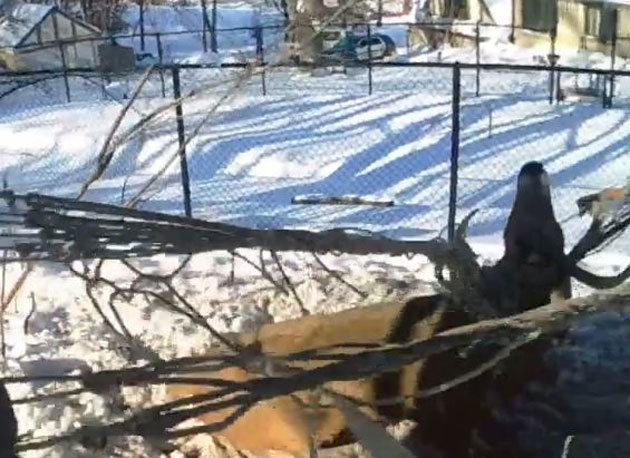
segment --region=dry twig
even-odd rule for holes
[[[276,252],[271,249],[270,253],[280,272],[285,282],[293,294],[299,306],[301,312],[304,317],[311,313],[306,308],[295,287],[287,274],[282,266],[282,264]]]
[[[125,116],[139,95],[153,70],[153,64],[147,68],[128,101],[123,107],[109,130],[97,159],[98,164],[97,168],[83,185],[76,199],[81,199],[85,194],[90,186],[101,177],[108,167],[114,155],[115,149],[109,146],[116,132]]]
[[[368,297],[367,293],[363,292],[353,285],[348,282],[341,276],[339,272],[333,270],[327,267],[320,257],[315,253],[311,253],[314,258],[319,265],[323,269],[334,278],[349,288],[354,292],[364,299]]]

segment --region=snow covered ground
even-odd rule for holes
[[[392,237],[424,239],[438,235],[446,226],[451,146],[451,73],[450,69],[382,68],[373,70],[373,94],[368,96],[368,76],[365,70],[316,77],[299,71],[277,69],[266,74],[267,96],[261,95],[262,76],[256,75],[224,102],[187,147],[194,216],[256,227],[312,228],[351,227],[381,232]],[[501,231],[512,203],[516,175],[523,162],[540,159],[551,173],[555,211],[571,247],[587,227],[589,221],[577,217],[576,198],[610,185],[624,184],[630,175],[630,81],[619,80],[615,108],[603,110],[599,99],[549,105],[547,73],[487,71],[481,73],[481,97],[475,97],[475,71],[462,73],[461,145],[458,194],[458,220],[474,208],[482,208],[470,227],[474,247],[485,260],[501,256]],[[72,80],[73,102],[65,104],[62,82],[52,81],[14,93],[0,101],[0,137],[5,139],[0,156],[0,174],[12,190],[73,196],[94,169],[97,153],[124,100],[115,100],[134,89],[132,82],[118,81],[106,86],[110,96],[102,95],[99,81]],[[95,369],[124,364],[125,351],[95,314],[80,281],[59,265],[38,265],[7,314],[8,373],[34,373],[75,370],[87,365]],[[309,310],[328,312],[396,296],[427,293],[433,289],[432,268],[421,258],[326,256],[324,262],[342,272],[349,282],[371,294],[366,301],[328,276],[305,254],[286,253],[281,256]],[[272,316],[275,321],[298,315],[295,299],[280,294],[243,261],[236,260],[235,285],[226,285],[232,263],[227,252],[198,255],[176,279],[175,286],[220,330],[247,330]],[[85,199],[116,203],[133,195],[178,149],[174,112],[171,108],[118,150],[111,166]],[[205,347],[210,336],[183,319],[140,299],[119,307],[132,333],[163,356],[186,355]],[[102,417],[117,418],[120,405],[93,395],[81,395],[73,401],[18,406],[22,432],[33,430],[45,435]],[[183,90],[202,89],[197,97],[183,103],[188,136],[234,83],[240,71],[182,71]],[[179,163],[176,159],[142,207],[168,212],[183,213]],[[291,205],[291,197],[316,194],[351,195],[396,202],[389,208]],[[171,101],[171,85],[166,74],[167,98],[163,99],[156,74],[121,125],[120,133],[153,109]],[[614,273],[630,261],[630,236],[624,236],[587,263],[594,271]],[[532,63],[537,51],[518,51],[506,44],[486,43],[482,55],[489,61]],[[444,48],[440,51],[413,50],[412,60],[472,61],[470,50]],[[173,42],[170,53],[178,58],[205,62],[197,43]],[[166,273],[177,265],[178,258],[160,256],[138,262],[144,270]],[[60,448],[54,452],[29,453],[25,457],[115,456],[111,448],[101,454]],[[607,67],[603,55],[564,55],[565,63]],[[117,262],[107,262],[104,273],[122,283],[130,281],[132,274]],[[123,456],[161,456],[152,446],[137,440]],[[133,406],[152,399],[155,393],[128,390],[125,401]],[[51,390],[53,386],[10,387],[13,398],[32,395],[35,389]],[[7,284],[11,286],[21,271],[19,265],[8,265]],[[237,56],[250,38],[240,35],[231,48]],[[226,22],[242,14],[236,25],[249,20],[248,11],[225,15]],[[179,11],[171,24],[180,28],[189,13]],[[564,88],[573,84],[571,75],[563,78]],[[98,293],[105,301],[109,293],[105,288]],[[26,335],[23,324],[32,310]],[[257,253],[243,251],[256,261]]]

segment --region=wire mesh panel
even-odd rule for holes
[[[9,187],[19,192],[37,192],[70,197],[77,196],[83,185],[102,167],[103,172],[84,197],[96,201],[122,203],[160,168],[162,157],[176,138],[175,114],[170,110],[159,111],[161,106],[172,104],[172,100],[161,97],[160,91],[156,94],[155,85],[160,83],[156,72],[151,75],[137,98],[130,104],[133,92],[143,76],[139,74],[111,77],[108,84],[102,82],[100,74],[70,75],[71,102],[65,99],[63,75],[53,75],[48,78],[37,76],[32,84],[25,85],[27,78],[13,78],[13,85],[23,86],[0,99],[0,123],[6,138],[0,162],[0,173]],[[117,129],[113,131],[117,119],[128,104],[128,108]],[[108,148],[103,147],[112,132]]]
[[[13,189],[74,196],[100,166],[105,172],[91,185],[86,199],[120,203],[137,196],[142,207],[182,214],[185,183],[190,187],[193,215],[250,226],[327,228],[345,226],[382,231],[393,237],[426,237],[435,235],[447,226],[453,131],[453,68],[448,66],[386,65],[352,67],[350,73],[312,73],[296,67],[247,67],[236,64],[230,67],[174,66],[155,69],[118,126],[108,148],[102,148],[114,123],[143,77],[143,69],[127,75],[70,74],[67,87],[64,74],[0,79],[2,130],[11,141],[5,146],[0,171]],[[490,70],[465,67],[461,72],[461,118],[458,199],[458,217],[475,207],[483,210],[473,221],[472,234],[494,237],[504,224],[514,196],[516,174],[525,161],[542,160],[553,178],[554,206],[571,245],[581,235],[588,221],[577,218],[576,197],[608,186],[624,183],[630,170],[626,118],[628,108],[616,94],[611,109],[604,109],[601,97],[573,97],[572,75],[544,70]],[[616,87],[623,88],[623,77],[618,75]],[[66,99],[66,88],[70,87],[71,101]]]
[[[562,100],[574,101],[596,101],[598,98],[603,105],[607,105],[626,108],[630,107],[630,77],[625,75],[614,75],[607,72],[600,73],[568,72],[563,72],[558,80],[559,91],[559,95]]]
[[[630,107],[630,76],[617,76],[614,80],[614,98],[612,102],[613,106],[617,106]]]
[[[441,230],[446,222],[447,192],[450,146],[450,70],[442,70],[439,78],[432,69],[432,78],[427,77],[424,86],[406,85],[404,78],[399,80],[395,90],[376,92],[371,96],[364,92],[324,90],[330,86],[337,89],[340,79],[352,88],[351,78],[334,75],[315,77],[303,76],[299,87],[286,83],[297,77],[294,69],[276,69],[267,76],[271,88],[266,97],[256,90],[237,91],[230,97],[221,98],[230,91],[229,86],[185,105],[187,137],[215,103],[221,99],[216,113],[191,141],[188,151],[194,214],[213,219],[221,219],[254,227],[353,227],[387,232],[391,235],[420,237]],[[387,71],[380,69],[374,73],[376,78],[388,77]],[[274,86],[273,81],[286,82]]]
[[[466,99],[462,108],[461,141],[458,194],[458,210],[461,216],[474,208],[482,209],[471,224],[471,234],[483,238],[496,237],[504,226],[515,196],[517,175],[522,165],[531,160],[541,161],[549,173],[551,180],[553,205],[556,217],[564,229],[567,247],[573,246],[588,228],[590,218],[578,216],[576,199],[587,194],[597,192],[605,187],[624,185],[630,176],[630,127],[627,108],[604,109],[599,96],[591,100],[567,98],[549,103],[548,97],[514,91],[512,79],[503,79],[504,72],[483,71],[485,79],[494,78],[493,94]],[[539,80],[541,72],[530,72],[530,81]],[[630,246],[630,241],[626,238],[626,251]]]
[[[236,54],[255,50],[255,42],[252,30],[258,26],[263,30],[263,42],[272,45],[276,43],[278,34],[283,28],[284,18],[279,10],[263,8],[259,9],[243,7],[242,5],[221,5],[214,9],[211,1],[205,10],[195,5],[145,5],[144,12],[141,18],[139,6],[132,4],[126,7],[125,19],[135,34],[128,42],[138,49],[140,38],[139,34],[141,27],[145,32],[145,49],[150,52],[155,52],[155,38],[158,33],[161,37],[165,63],[181,62],[196,54],[193,58],[198,58],[202,51],[210,50],[224,54]],[[216,26],[214,35],[211,29]]]

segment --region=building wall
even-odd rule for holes
[[[558,3],[557,46],[562,48],[579,49],[581,45],[581,40],[584,35],[585,25],[586,17],[585,19],[586,9],[583,4],[575,2],[569,2],[563,1]]]
[[[95,67],[98,63],[97,58],[96,43],[93,41],[83,41],[78,43],[68,45],[64,47],[68,67],[72,68],[81,67]],[[57,28],[60,39],[78,39],[97,36],[93,31],[75,22],[60,14],[56,14],[51,19],[57,23]]]
[[[513,10],[514,31],[513,33],[514,43],[519,46],[529,48],[537,48],[549,50],[551,45],[551,37],[549,33],[527,29],[523,29],[524,24],[523,15],[523,4],[530,0],[512,0]]]
[[[409,41],[411,46],[428,46],[435,48],[446,42],[455,47],[475,47],[476,41],[476,22],[480,21],[485,24],[495,23],[493,19],[488,13],[488,9],[478,0],[466,0],[468,5],[469,19],[463,20],[455,18],[452,22],[444,21],[441,26],[425,25],[409,25]],[[445,4],[444,0],[429,0],[429,10],[434,18],[438,17],[444,19],[448,19],[448,11],[444,9]]]
[[[0,67],[4,67],[6,69],[10,71],[17,71],[21,70],[18,65],[20,65],[19,60],[14,53],[12,49],[0,49]]]
[[[52,48],[33,48],[26,51],[19,51],[16,55],[18,62],[19,70],[27,71],[28,70],[34,70],[55,69],[62,68],[59,50]]]
[[[597,37],[585,35],[586,9],[584,4],[574,1],[566,1],[560,0],[558,4],[558,13],[556,47],[557,52],[564,50],[570,50],[584,49],[611,54],[611,44],[603,42]],[[514,0],[514,23],[515,27],[514,34],[514,41],[518,46],[544,49],[548,52],[551,48],[551,33],[520,29],[523,25],[522,4],[529,0]],[[617,48],[617,55],[625,58],[630,57],[630,7],[619,7],[617,30],[618,37]]]
[[[486,9],[484,8],[479,0],[467,0],[469,16],[468,19],[472,21],[476,21],[480,20],[486,23],[490,22],[492,19],[487,13]],[[449,11],[446,11],[445,4],[446,4],[445,0],[429,0],[429,9],[432,15],[439,17],[448,17]]]

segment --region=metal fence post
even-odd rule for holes
[[[59,42],[59,47],[62,66],[66,97],[67,102],[70,103],[71,101],[70,87],[69,84],[67,62],[66,57],[65,50],[63,46],[63,43]]]
[[[144,18],[145,2],[144,0],[140,0],[139,5],[139,19],[140,33],[141,49],[144,53],[145,49],[145,26],[144,28],[145,23]]]
[[[480,62],[480,21],[478,21],[476,25],[475,32],[476,54],[476,96],[478,97],[480,94],[480,71],[481,73]]]
[[[453,243],[455,234],[455,225],[457,196],[458,174],[459,148],[460,120],[461,77],[461,71],[459,62],[455,62],[453,69],[452,94],[452,121],[451,144],[450,171],[450,188],[449,201],[448,224],[448,241]]]
[[[548,59],[550,63],[551,68],[549,78],[549,105],[553,104],[554,99],[555,77],[555,73],[554,68],[556,64],[556,31],[555,26],[550,33],[551,43],[551,47],[549,57]]]
[[[172,67],[173,91],[174,97],[176,101],[175,107],[178,138],[180,161],[182,185],[184,200],[184,207],[186,216],[192,217],[191,202],[190,183],[188,167],[187,163],[186,150],[185,130],[183,114],[183,108],[181,98],[181,89],[179,67]]]
[[[160,70],[159,74],[160,74],[161,87],[162,97],[166,97],[165,85],[163,63],[163,49],[162,45],[161,36],[159,32],[155,35],[156,37],[158,57],[158,61],[160,66]]]
[[[611,50],[611,71],[609,79],[609,93],[607,97],[605,108],[611,108],[614,95],[615,77],[615,72],[614,74],[616,56],[617,40],[618,11],[616,8],[613,13],[612,37]]]
[[[556,84],[555,82],[556,88],[556,95],[555,99],[557,104],[562,101],[563,97],[562,90],[562,82],[561,80],[562,76],[562,72],[558,71],[556,74]]]
[[[264,56],[264,38],[263,40],[264,32],[264,28],[261,26],[259,30],[259,34],[256,38],[257,41],[256,46],[257,56],[259,65],[262,67],[261,76],[262,92],[265,97],[267,95],[266,82],[266,76]]]
[[[372,36],[371,31],[371,26],[368,22],[367,26],[367,30],[368,52],[368,77],[369,91],[369,95],[372,95],[373,88],[372,73],[372,63],[371,40]]]
[[[203,52],[208,52],[207,33],[209,30],[209,23],[207,7],[207,0],[201,0],[202,12],[202,34]]]
[[[211,51],[215,53],[218,52],[217,33],[217,0],[213,0],[212,9],[212,18],[211,41]]]

